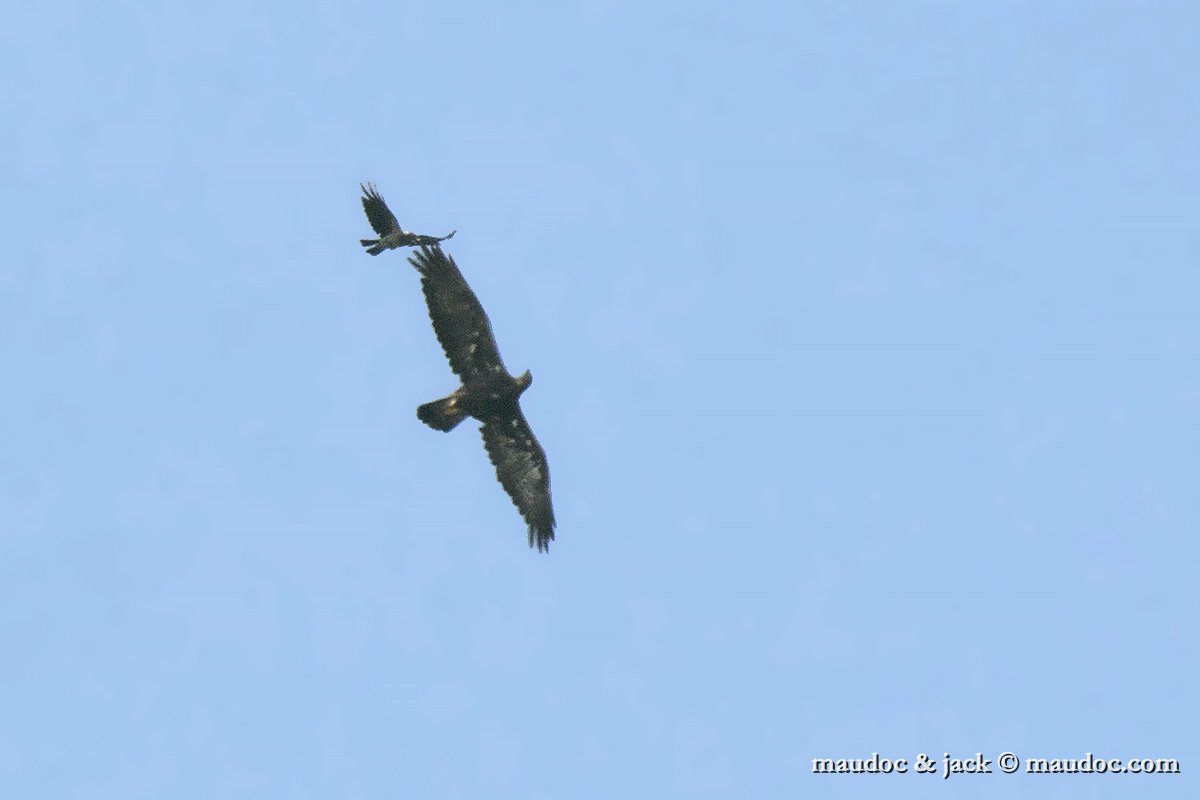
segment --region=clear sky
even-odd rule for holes
[[[4,219],[0,304],[0,795],[15,798],[393,798],[1198,797],[1200,365],[1200,9],[1188,2],[567,3],[239,3],[28,3],[9,11],[0,39]],[[535,374],[522,405],[549,456],[559,533],[548,557],[533,552],[470,424],[444,435],[420,425],[413,409],[456,386],[431,330],[416,275],[399,251],[367,257],[358,183],[374,180],[407,229],[459,235],[448,246],[488,310],[508,367]],[[1033,758],[1179,758],[1183,775],[813,776],[812,758],[987,756]]]

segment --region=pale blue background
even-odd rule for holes
[[[591,3],[85,3],[11,9],[2,34],[4,265],[0,275],[0,794],[7,798],[395,798],[1196,797],[1200,362],[1200,12],[1194,3]],[[523,406],[550,457],[560,536],[548,557],[533,553],[470,425],[444,436],[419,425],[413,409],[456,385],[431,332],[415,275],[400,253],[365,257],[358,182],[374,180],[408,229],[459,233],[450,248],[490,312],[508,366],[535,372]],[[1050,757],[1178,757],[1183,776],[816,777],[810,759],[947,752]]]

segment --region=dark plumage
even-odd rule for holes
[[[520,410],[519,397],[533,381],[529,370],[514,378],[504,366],[487,315],[455,263],[436,245],[425,245],[408,260],[419,272],[433,327],[454,372],[463,384],[448,397],[419,406],[416,416],[435,430],[450,431],[468,416],[480,420],[484,444],[498,478],[528,525],[529,545],[546,552],[554,536],[555,520],[551,502],[548,467],[545,454]]]
[[[407,246],[435,245],[454,236],[457,231],[452,231],[445,236],[439,237],[417,234],[402,229],[399,225],[397,219],[387,206],[384,200],[371,182],[364,186],[360,185],[364,195],[361,199],[363,207],[372,228],[382,238],[376,239],[363,239],[359,242],[366,248],[366,252],[372,255],[378,255],[386,249],[394,249]]]

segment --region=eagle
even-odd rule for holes
[[[461,385],[450,396],[418,406],[417,418],[435,430],[449,432],[468,416],[480,421],[483,442],[498,479],[527,524],[529,546],[546,553],[554,537],[555,517],[552,508],[547,458],[520,409],[519,398],[533,380],[529,370],[515,377],[505,368],[486,313],[454,261],[436,244],[421,244],[421,249],[408,259],[419,273],[433,328],[454,373],[461,379]]]
[[[394,249],[407,246],[435,245],[454,236],[456,231],[440,237],[418,234],[403,230],[374,185],[368,181],[367,186],[359,185],[363,192],[362,202],[364,210],[371,226],[381,239],[361,239],[360,243],[370,255],[378,255],[386,249]]]

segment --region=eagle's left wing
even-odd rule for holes
[[[513,417],[486,421],[480,428],[485,447],[491,461],[495,466],[498,479],[527,523],[530,547],[536,546],[539,551],[548,551],[549,544],[554,538],[555,519],[551,501],[548,468],[545,453],[537,441],[518,406]]]
[[[372,183],[369,183],[365,186],[359,185],[363,192],[362,204],[371,226],[378,235],[382,237],[401,230],[397,219],[387,206],[384,200]]]

